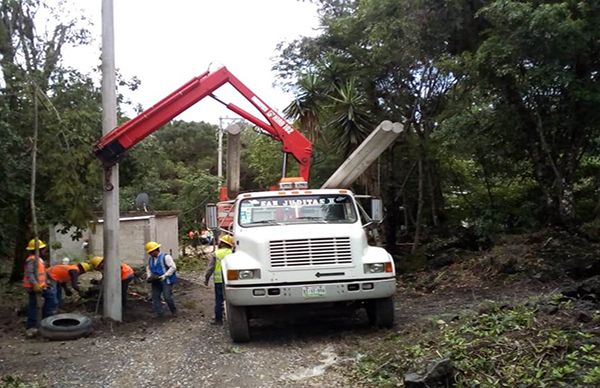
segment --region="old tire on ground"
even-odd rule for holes
[[[91,318],[78,314],[66,313],[64,314],[59,314],[48,317],[41,321],[40,326],[39,333],[44,337],[51,340],[68,340],[80,338],[88,335],[93,331]]]
[[[394,305],[392,296],[387,298],[377,299],[369,301],[366,307],[366,309],[370,324],[376,327],[380,327],[391,328],[394,322]]]
[[[231,339],[236,343],[241,342],[246,342],[250,340],[249,324],[246,307],[233,305],[226,301],[227,318],[230,335]]]

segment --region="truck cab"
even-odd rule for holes
[[[385,249],[368,245],[366,229],[372,221],[358,204],[354,195],[350,190],[328,189],[312,190],[286,190],[246,193],[238,195],[231,208],[232,220],[228,230],[234,236],[235,246],[234,252],[223,259],[222,266],[229,331],[234,342],[241,342],[250,340],[249,321],[253,310],[262,306],[348,302],[366,308],[369,319],[376,326],[392,327],[394,316],[393,296],[396,287],[394,262],[391,256]]]

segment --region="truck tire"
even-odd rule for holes
[[[249,322],[246,307],[233,305],[226,301],[226,308],[227,320],[231,339],[236,343],[243,342],[248,342],[250,339],[249,326]]]
[[[393,327],[394,319],[394,305],[392,296],[387,298],[377,299],[369,301],[366,307],[367,315],[369,319],[370,324],[376,327],[382,327],[389,328]]]
[[[40,326],[39,333],[44,337],[51,340],[70,340],[89,335],[92,331],[92,322],[90,318],[79,314],[66,313],[51,316],[44,319],[40,322]]]

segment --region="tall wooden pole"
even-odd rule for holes
[[[120,261],[118,247],[119,225],[119,174],[118,163],[113,166],[105,167],[105,175],[103,203],[104,211],[103,236],[104,266],[103,282],[104,302],[103,311],[105,317],[118,321],[122,321],[121,289],[120,272]],[[114,41],[113,0],[102,0],[102,96],[103,116],[102,131],[105,135],[117,126],[116,103],[116,87]]]

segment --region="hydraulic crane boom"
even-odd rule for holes
[[[103,136],[94,147],[94,152],[106,167],[117,163],[126,151],[181,113],[205,97],[210,96],[240,116],[261,128],[274,138],[282,143],[282,150],[292,155],[298,162],[301,177],[308,182],[312,151],[312,143],[258,97],[224,66],[213,72],[208,71],[192,79],[153,106],[132,119]],[[211,94],[226,83],[230,84],[250,102],[263,115],[267,122],[256,117],[233,104],[223,102]]]

